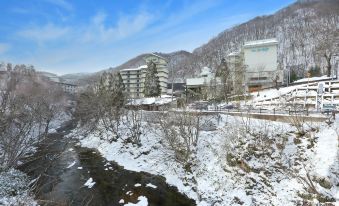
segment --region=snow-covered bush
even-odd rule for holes
[[[196,151],[196,147],[199,139],[199,133],[201,125],[201,118],[199,114],[186,111],[181,112],[164,112],[158,113],[156,118],[160,119],[159,120],[159,127],[153,131],[162,137],[164,146],[168,149],[172,156],[177,162],[181,163],[186,166],[191,163],[193,158]]]
[[[29,180],[27,176],[27,175],[20,171],[13,169],[2,169],[2,171],[0,171],[0,205],[7,205],[20,206],[20,205],[24,206],[36,205],[36,203],[32,197],[30,196],[29,187]]]

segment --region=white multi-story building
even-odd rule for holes
[[[228,63],[232,74],[235,74],[232,76],[234,83],[234,88],[238,88],[242,87],[251,92],[274,86],[281,85],[283,81],[283,72],[278,66],[277,55],[278,45],[278,41],[274,38],[272,39],[267,39],[252,41],[245,42],[245,43],[239,52],[234,52],[230,53],[227,57]]]
[[[246,69],[245,81],[248,87],[249,91],[259,90],[263,88],[271,87],[277,84],[281,84],[283,80],[283,71],[278,68],[277,53],[278,45],[278,41],[275,39],[265,39],[263,40],[252,41],[246,42],[243,46],[242,53],[244,61],[244,65]]]
[[[130,68],[121,70],[120,73],[124,83],[127,92],[131,98],[139,98],[144,97],[144,85],[146,74],[147,65],[145,65],[143,65],[136,68]],[[164,58],[158,55],[154,54],[147,55],[144,59],[146,63],[147,64],[151,61],[153,61],[156,65],[157,70],[160,84],[161,91],[161,95],[166,94],[167,91],[168,75],[167,60]]]

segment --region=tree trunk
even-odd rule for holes
[[[327,76],[330,77],[331,75],[331,54],[329,55],[325,54],[324,56],[326,60],[327,64],[326,69],[327,67]]]

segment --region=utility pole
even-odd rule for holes
[[[174,75],[173,72],[174,74],[173,70],[173,66],[171,70],[172,76],[172,86],[171,84],[172,89],[171,94],[172,96],[171,99],[173,103],[173,87],[174,89],[173,83],[174,79]]]

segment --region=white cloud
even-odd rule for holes
[[[29,39],[35,41],[40,44],[41,44],[47,41],[56,40],[61,38],[68,34],[70,30],[68,27],[60,27],[50,23],[47,24],[42,26],[33,26],[22,30],[18,32],[18,35],[24,38]]]
[[[4,54],[6,52],[10,49],[10,45],[6,43],[0,43],[0,54]]]
[[[82,39],[86,42],[97,41],[102,42],[106,42],[125,38],[141,31],[148,26],[152,19],[151,15],[145,12],[142,12],[134,16],[128,16],[124,15],[120,17],[116,25],[111,27],[106,25],[107,14],[103,12],[99,12],[92,18],[90,23],[87,28],[86,28]]]
[[[55,5],[69,11],[73,10],[73,8],[72,4],[65,0],[45,0],[45,1]]]

